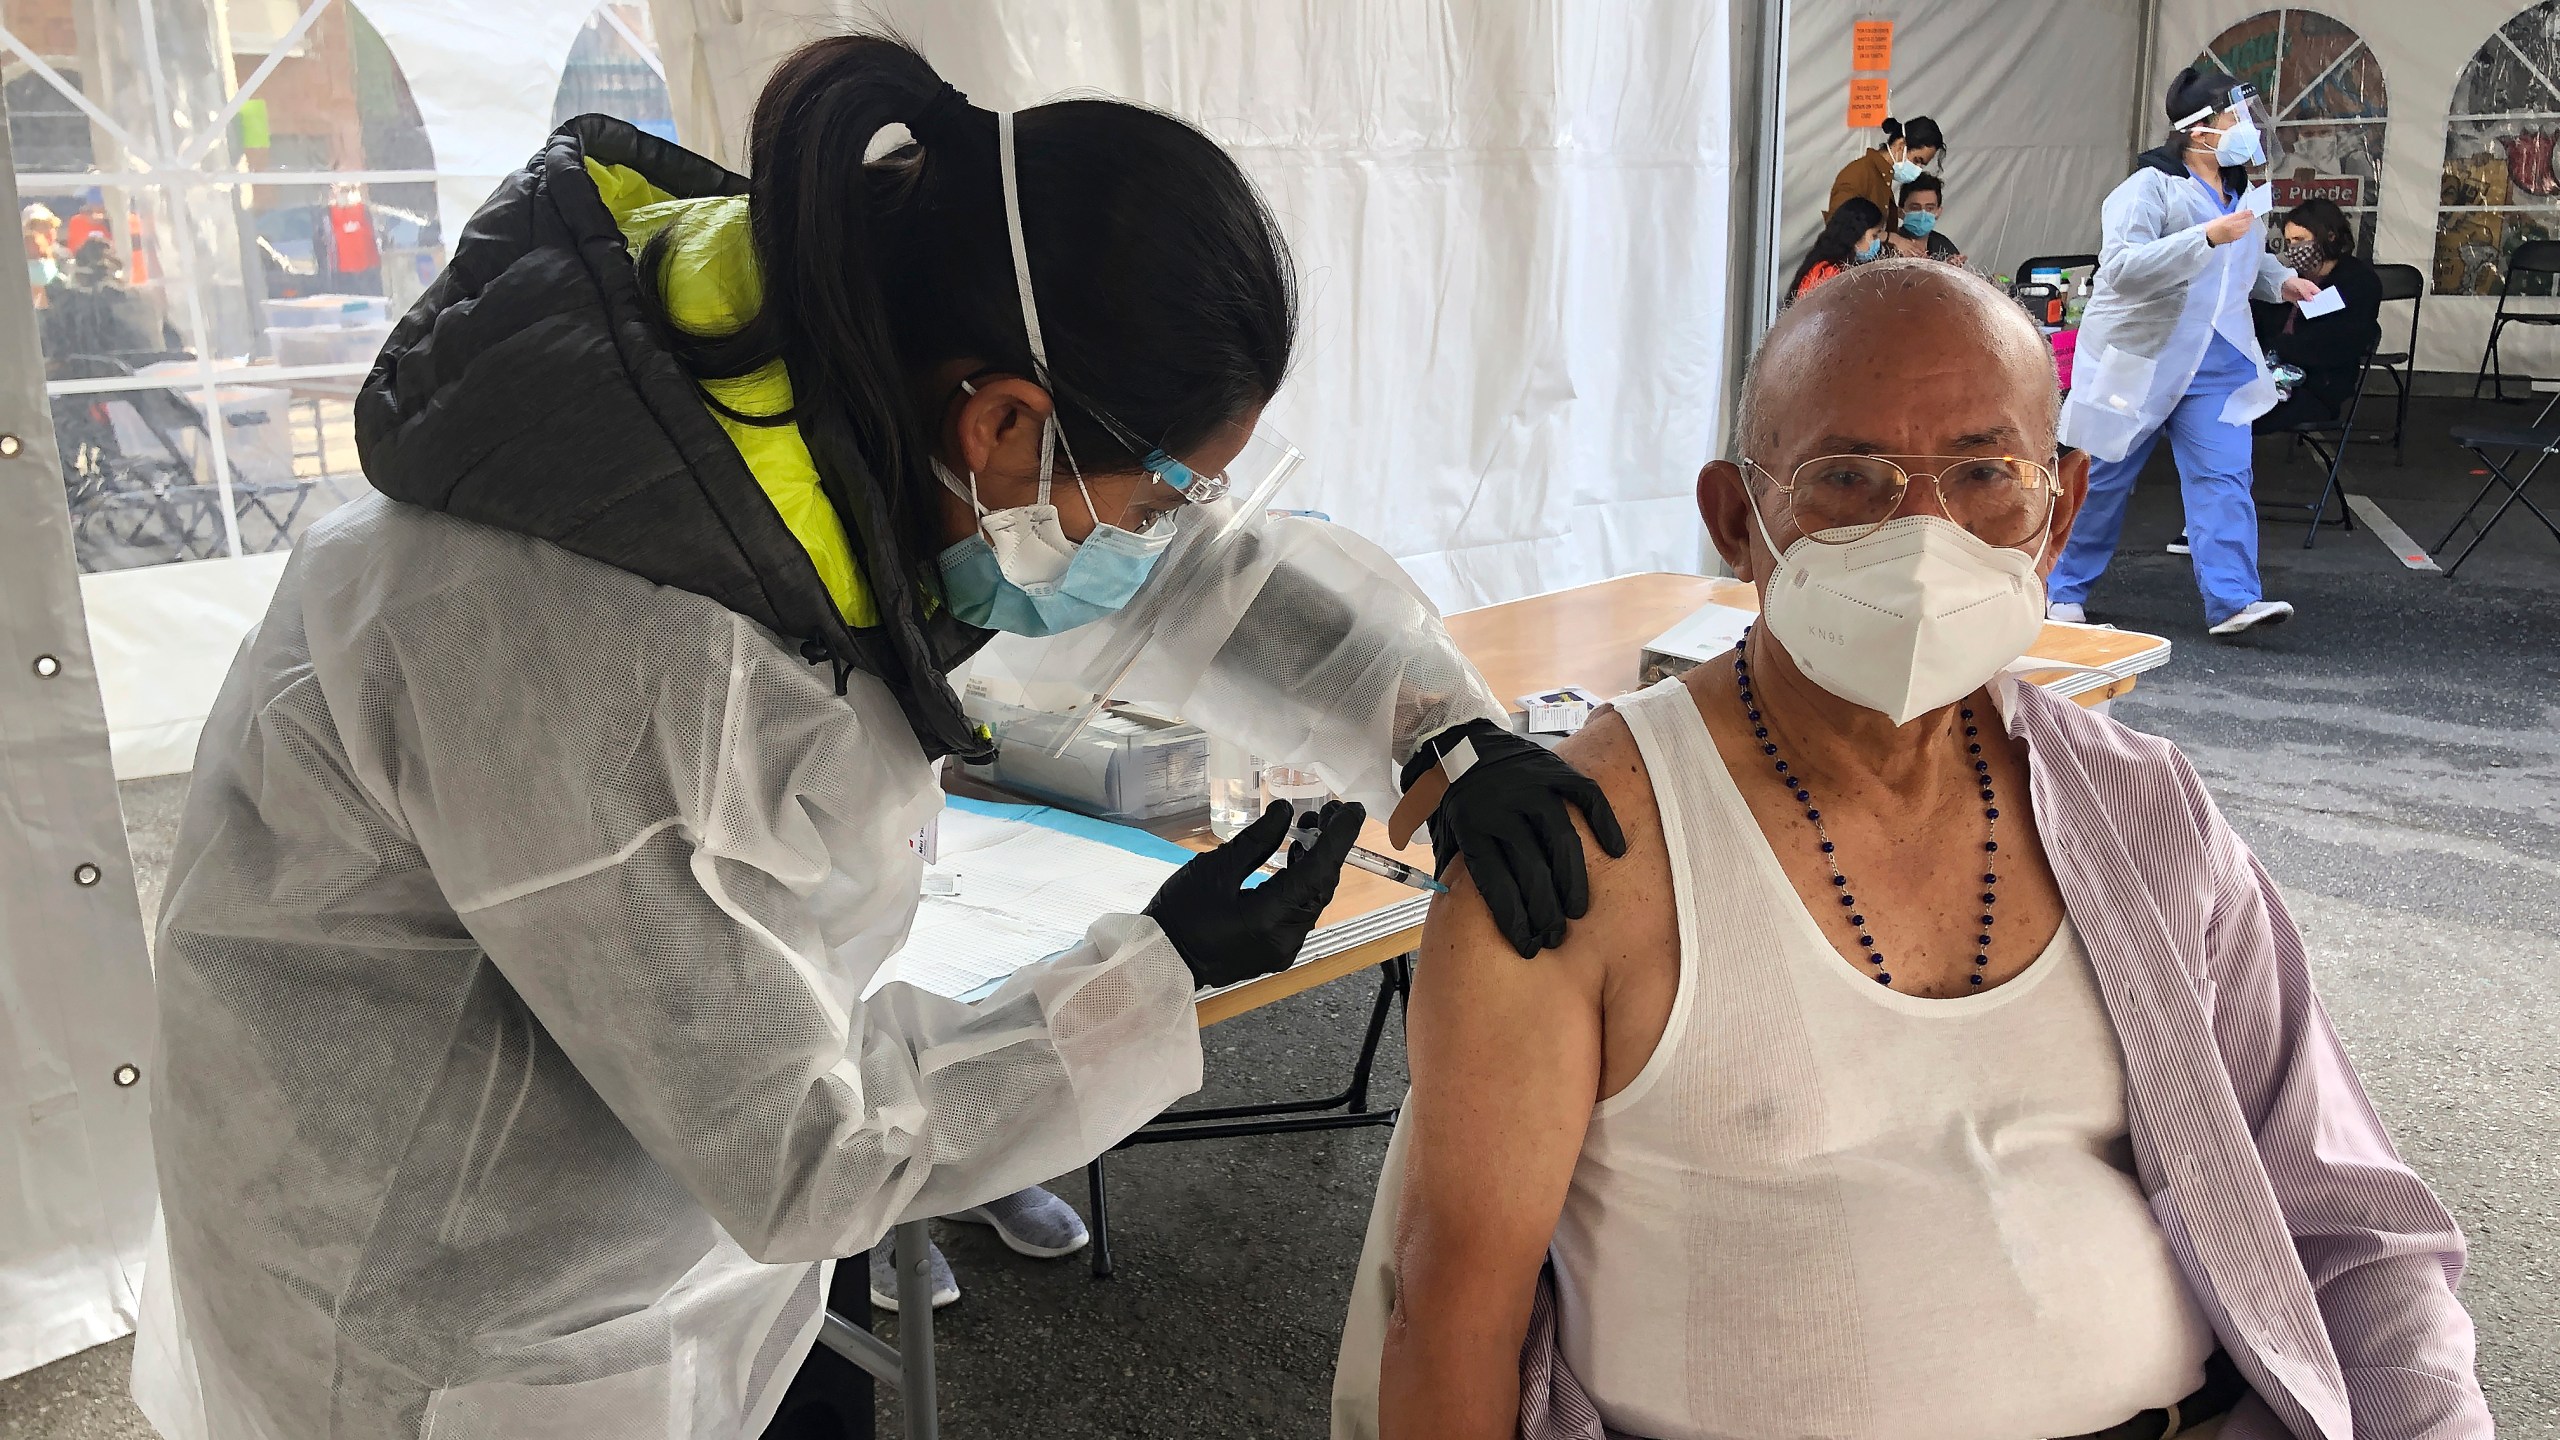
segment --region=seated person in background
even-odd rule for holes
[[[2305,373],[2291,396],[2254,424],[2259,433],[2282,431],[2300,423],[2335,423],[2361,375],[2362,362],[2380,335],[2381,280],[2373,265],[2355,253],[2355,233],[2346,214],[2330,200],[2314,198],[2293,209],[2284,219],[2282,259],[2302,277],[2339,293],[2345,308],[2330,314],[2309,318],[2297,303],[2253,304],[2260,342],[2272,362],[2291,364]]]
[[[1896,254],[1907,257],[1929,259],[1962,265],[1967,261],[1960,248],[1937,227],[1943,199],[1944,181],[1934,174],[1924,174],[1900,190],[1898,227],[1887,240]]]
[[[1738,461],[1704,468],[1698,501],[1719,553],[1758,588],[1764,616],[1733,654],[1617,702],[1563,752],[1608,791],[1632,848],[1591,868],[1591,914],[1554,954],[1524,963],[1463,892],[1434,903],[1413,993],[1395,1303],[1382,1354],[1381,1433],[1388,1440],[1829,1436],[2006,1440],[2083,1436],[2486,1437],[2492,1424],[2473,1372],[2473,1327],[2452,1289],[2466,1252],[2452,1217],[2392,1149],[2314,994],[2302,946],[2275,888],[2175,749],[2003,673],[2040,635],[2045,571],[2085,492],[2087,458],[2057,456],[2050,360],[2035,327],[1986,281],[1948,266],[1891,259],[1822,289],[1775,325],[1745,383]]]
[[[1868,200],[1853,197],[1843,202],[1828,219],[1790,283],[1787,296],[1789,305],[1814,287],[1854,266],[1878,259],[1882,251],[1885,214]]]

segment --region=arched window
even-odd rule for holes
[[[2380,64],[2356,30],[2317,10],[2290,8],[2261,13],[2228,28],[2209,45],[2197,63],[2213,62],[2256,88],[2266,98],[2287,158],[2269,180],[2279,213],[2314,197],[2330,199],[2347,211],[2364,254],[2371,255],[2387,124],[2388,94]]]
[[[2553,150],[2560,137],[2560,0],[2544,0],[2514,16],[2477,49],[2455,85],[2448,118],[2434,265],[2434,288],[2438,294],[2494,294],[2502,287],[2505,259],[2519,244],[2560,234],[2560,176],[2554,175]],[[2523,293],[2551,294],[2549,276],[2529,278]]]
[[[122,12],[63,0],[0,0],[0,26],[11,43],[0,81],[9,102],[22,227],[77,558],[89,572],[253,555],[286,549],[315,520],[364,489],[353,440],[352,398],[392,322],[444,265],[434,154],[406,76],[357,0],[174,0],[140,12],[155,29],[151,48],[103,19]]]
[[[584,113],[602,113],[629,121],[639,128],[671,141],[676,138],[672,104],[646,5],[628,0],[607,0],[590,15],[571,48],[553,107],[554,124]]]

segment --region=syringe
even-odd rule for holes
[[[1422,870],[1399,861],[1355,845],[1346,854],[1345,863],[1368,872],[1419,889],[1439,894],[1449,893],[1447,886]]]

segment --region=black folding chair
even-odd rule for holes
[[[2405,349],[2376,353],[2370,363],[2383,371],[2395,386],[2396,398],[2393,429],[2388,433],[2397,464],[2405,463],[2403,442],[2413,374],[2413,356],[2419,330],[2426,276],[2417,266],[2406,264],[2379,264],[2374,267],[2380,280],[2382,301],[2387,304],[2403,300],[2412,302],[2408,338]],[[2377,429],[2367,437],[2377,442],[2383,437]]]
[[[2522,243],[2509,257],[2472,397],[2477,400],[2483,383],[2491,384],[2494,399],[2505,401],[2503,362],[2499,348],[2502,329],[2511,324],[2534,326],[2560,326],[2560,310],[2536,311],[2510,311],[2510,301],[2519,297],[2519,286],[2530,276],[2560,277],[2560,241],[2539,240]]]
[[[204,483],[184,436],[191,430],[209,439],[208,424],[199,405],[170,388],[150,388],[53,397],[52,406],[77,554],[85,571],[218,557],[226,550],[220,485]],[[228,466],[233,516],[244,554],[289,549],[314,482],[305,480],[253,481],[235,462]],[[117,356],[75,354],[60,357],[48,367],[55,378],[90,379],[132,376],[133,367]],[[127,454],[107,407],[123,405],[157,454]],[[263,535],[251,526],[252,519],[264,523]]]
[[[2332,500],[2337,500],[2337,524],[2350,533],[2356,528],[2352,512],[2344,503],[2342,492],[2343,461],[2365,385],[2375,364],[2379,337],[2366,352],[2336,414],[2328,419],[2255,427],[2256,433],[2287,435],[2295,443],[2310,449],[2326,473],[2323,487],[2316,502],[2259,501],[2261,513],[2271,505],[2278,510],[2307,510],[2312,516],[2303,546],[2312,548],[2322,524],[2327,523]]]
[[[2453,426],[2452,437],[2481,461],[2491,477],[2430,552],[2442,552],[2494,490],[2503,486],[2508,494],[2461,553],[2442,568],[2449,579],[2511,508],[2521,502],[2560,541],[2560,523],[2525,494],[2526,488],[2555,453],[2560,453],[2560,427],[2550,424],[2553,408],[2560,405],[2560,394],[2555,394],[2529,426],[2520,427],[2473,423]],[[2537,457],[2521,477],[2510,477],[2507,470],[2527,451]],[[2488,452],[2493,448],[2504,449],[2504,458],[2493,458]]]

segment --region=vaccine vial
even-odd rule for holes
[[[1292,809],[1291,824],[1294,833],[1301,817],[1318,812],[1331,796],[1328,785],[1314,769],[1279,765],[1265,765],[1262,770],[1268,800],[1288,802]],[[1277,858],[1285,862],[1288,848],[1284,845]]]
[[[1262,810],[1263,773],[1260,763],[1243,747],[1211,736],[1208,746],[1207,763],[1211,829],[1220,841],[1231,839],[1258,818]]]

